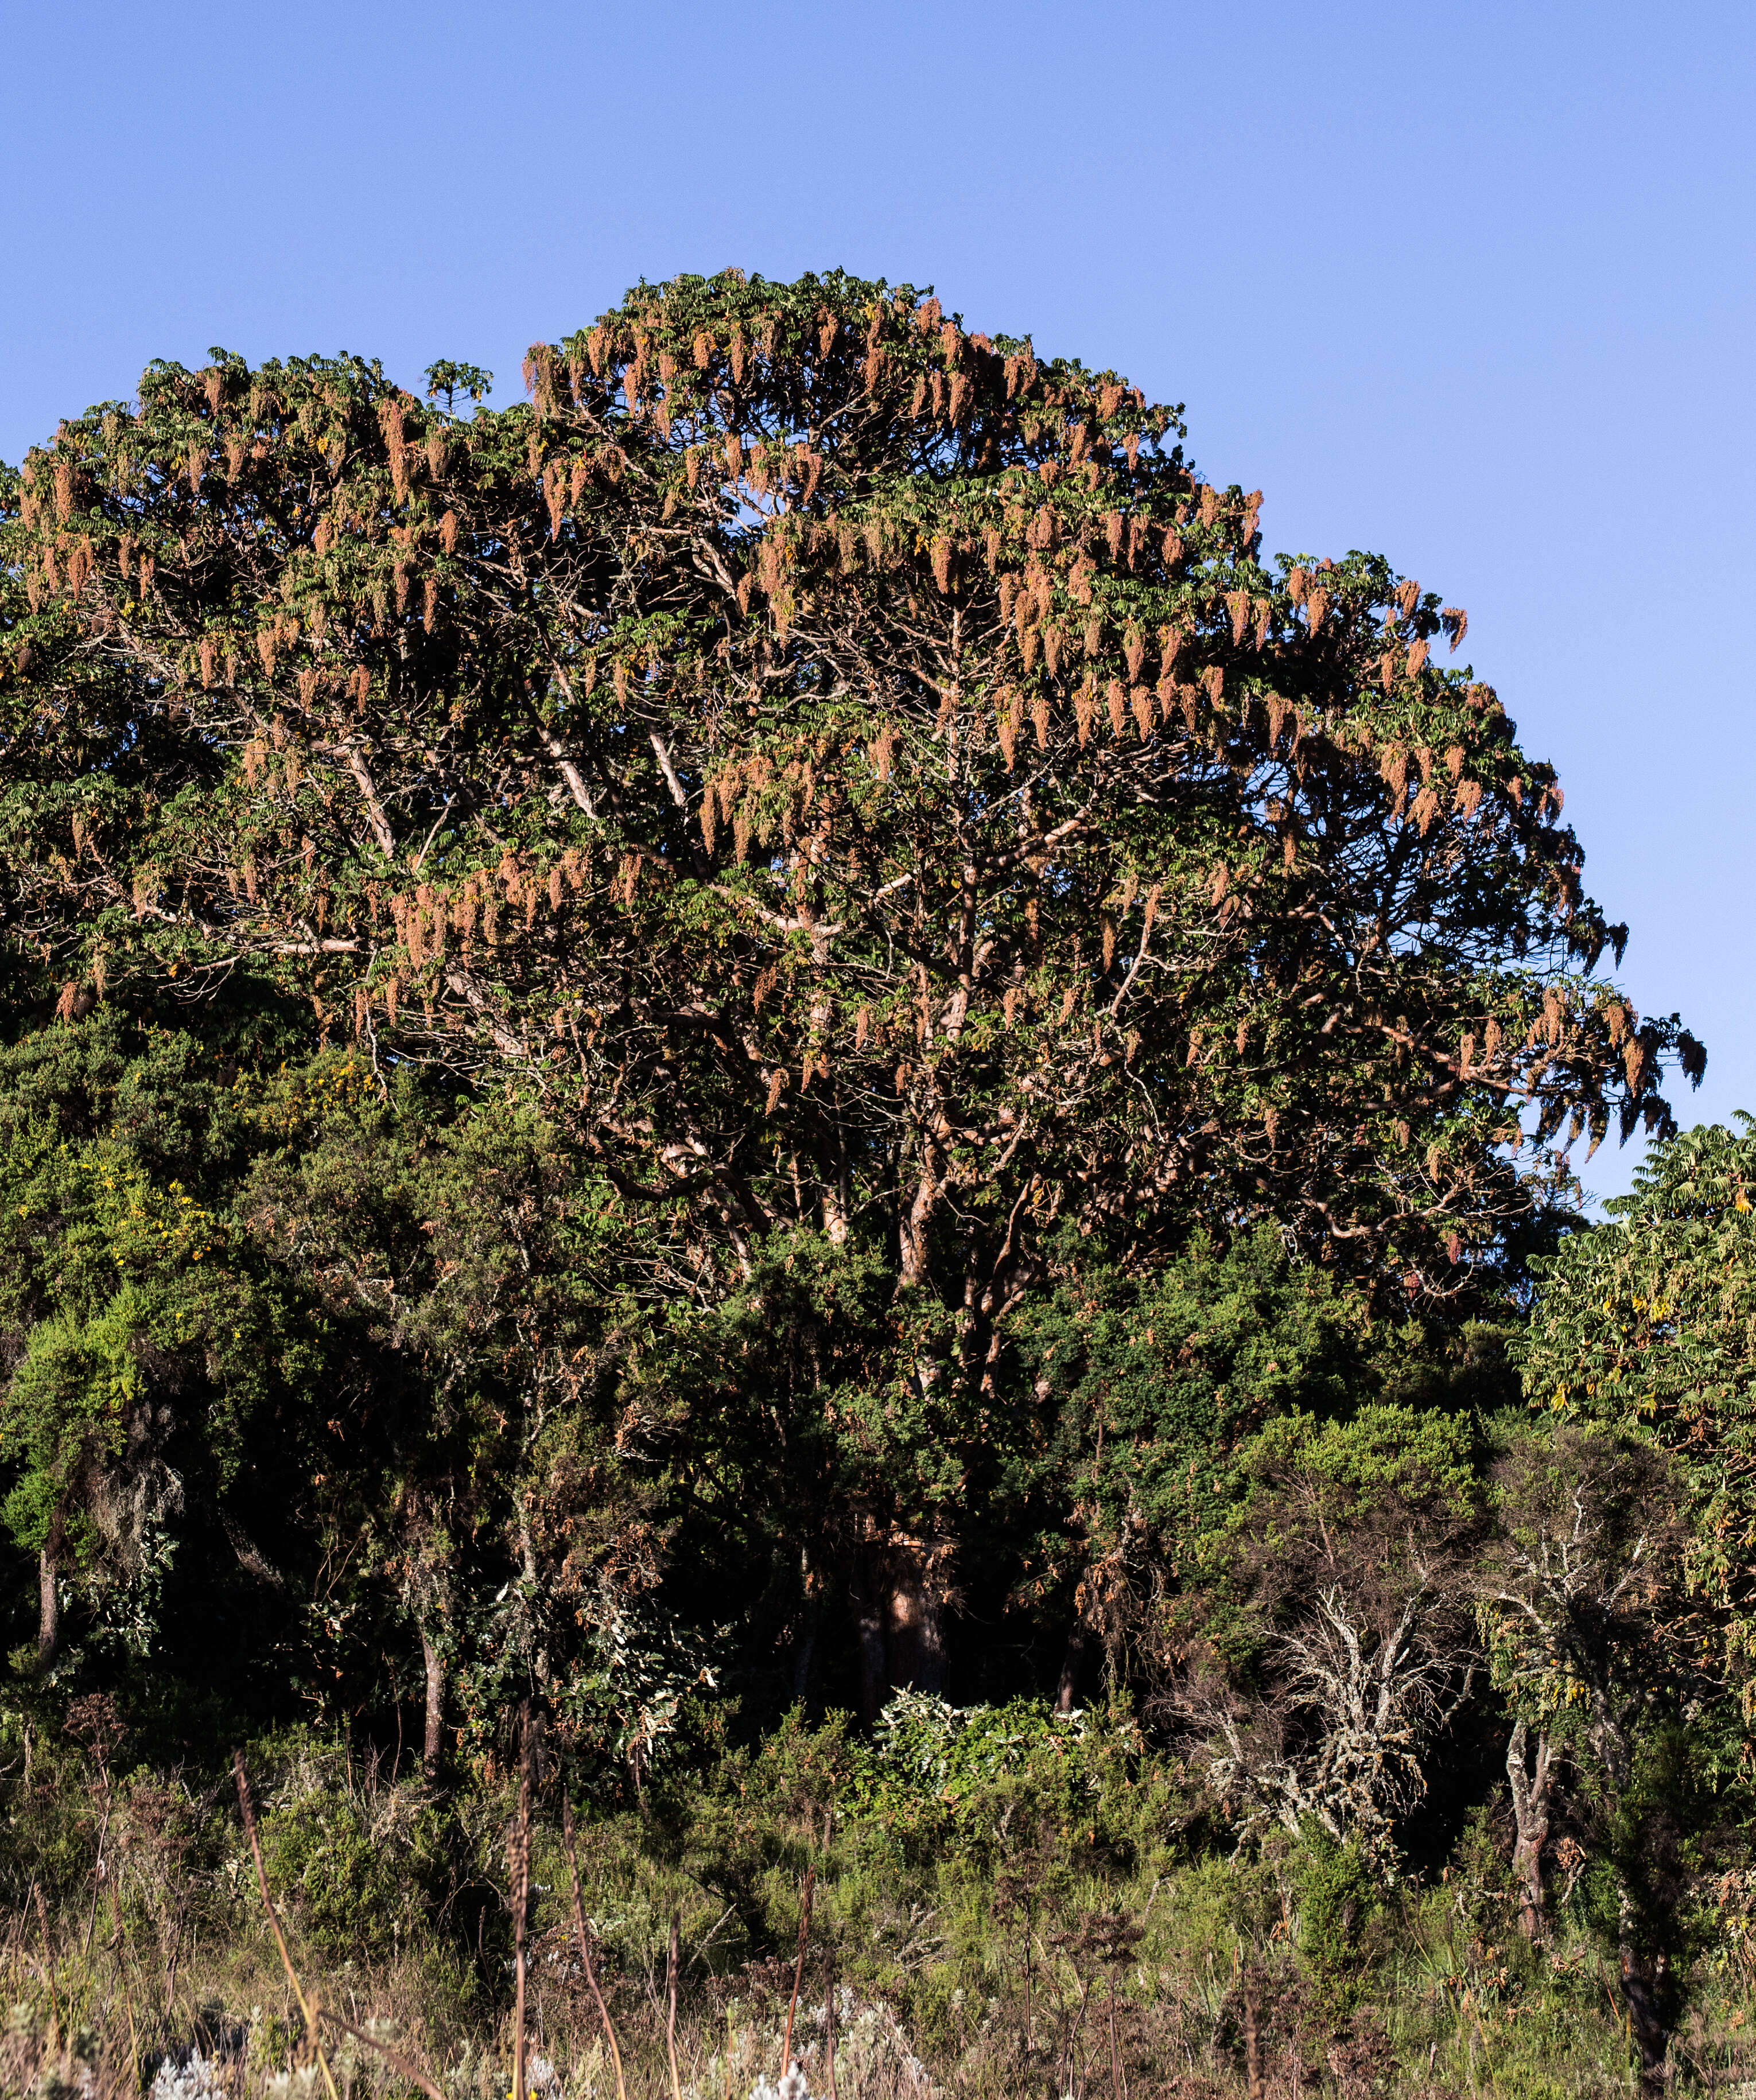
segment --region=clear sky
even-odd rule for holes
[[[14,461],[64,413],[130,391],[148,358],[356,351],[411,383],[439,355],[490,365],[512,399],[524,346],[593,318],[637,280],[735,264],[774,277],[829,266],[931,285],[973,327],[1033,332],[1040,349],[1117,366],[1158,399],[1186,403],[1194,459],[1218,480],[1264,488],[1264,545],[1316,554],[1370,546],[1471,613],[1467,655],[1498,689],[1529,749],[1558,764],[1594,894],[1635,929],[1621,982],[1641,1012],[1679,1010],[1709,1044],[1707,1083],[1678,1104],[1685,1122],[1756,1106],[1750,898],[1756,752],[1745,627],[1755,568],[1756,7],[1738,6],[1127,4],[571,5],[168,0],[159,6],[0,0],[0,456]],[[1632,1159],[1607,1145],[1585,1172],[1600,1193],[1623,1185]]]

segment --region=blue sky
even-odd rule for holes
[[[1471,613],[1467,656],[1498,689],[1528,748],[1558,764],[1593,892],[1634,930],[1621,982],[1642,1012],[1680,1010],[1710,1047],[1707,1084],[1678,1105],[1686,1122],[1756,1105],[1749,902],[1756,757],[1745,624],[1755,568],[1756,8],[1729,7],[1001,5],[478,6],[175,1],[161,7],[0,0],[0,457],[15,460],[65,412],[130,390],[148,358],[358,351],[408,382],[442,354],[492,366],[510,398],[525,345],[591,318],[637,280],[735,263],[778,277],[832,266],[932,285],[976,327],[1033,331],[1039,347],[1123,369],[1157,398],[1186,403],[1194,457],[1218,479],[1264,488],[1265,545],[1313,554],[1371,546]],[[1606,1146],[1586,1179],[1613,1193],[1632,1162]]]

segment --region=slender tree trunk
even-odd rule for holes
[[[40,1607],[38,1656],[39,1668],[46,1669],[57,1652],[60,1637],[57,1555],[46,1545],[39,1555],[39,1599]]]
[[[436,1767],[442,1751],[445,1669],[443,1657],[423,1626],[421,1630],[426,1684],[423,1762],[430,1773]]]
[[[1074,1705],[1079,1675],[1091,1636],[1082,1621],[1076,1620],[1069,1635],[1056,1694],[1056,1710],[1063,1715],[1071,1712]]]
[[[1506,1758],[1516,1829],[1513,1866],[1521,1898],[1520,1930],[1533,1942],[1544,1937],[1546,1922],[1542,1860],[1549,1829],[1552,1748],[1546,1730],[1538,1730],[1533,1757],[1526,1767],[1530,1745],[1528,1725],[1520,1719],[1512,1730]]]
[[[794,1702],[802,1706],[807,1696],[821,1610],[822,1577],[814,1564],[808,1545],[801,1550],[800,1569],[802,1603],[796,1638],[793,1679]]]
[[[904,1287],[924,1286],[931,1269],[929,1227],[941,1194],[942,1161],[938,1145],[930,1135],[923,1132],[920,1140],[920,1158],[914,1195],[906,1210],[898,1211],[899,1280]]]
[[[802,1630],[799,1642],[794,1668],[792,1692],[795,1703],[802,1707],[807,1697],[816,1636],[815,1612],[814,1608]]]

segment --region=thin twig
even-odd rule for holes
[[[116,1922],[116,1951],[117,1966],[129,2024],[130,2046],[130,2070],[136,2093],[139,2089],[139,2051],[138,2033],[127,1978],[126,1930],[120,1896],[120,1877],[113,1875],[109,1877],[113,1912]]]
[[[619,2100],[628,2100],[622,2058],[615,2031],[598,1983],[592,1957],[583,1904],[570,1799],[563,1785],[562,1790],[562,1807],[564,1840],[568,1855],[576,1939],[584,1970],[602,2022],[613,2063]]]
[[[320,2007],[319,2018],[378,2052],[397,2073],[417,2085],[433,2100],[448,2100],[441,2089],[397,2050],[328,2009]]]
[[[51,2001],[51,2009],[57,2038],[60,2035],[62,2024],[55,1982],[55,1956],[47,1909],[40,1883],[33,1882],[33,1892],[43,1936],[45,1966],[44,1972]]]
[[[1127,2085],[1121,2067],[1117,2023],[1115,1993],[1117,1979],[1113,1973],[1110,1979],[1108,2011],[1109,2040],[1114,2100],[1127,2100]],[[1261,2100],[1260,2091],[1253,2086],[1250,2100]]]
[[[669,1932],[667,1965],[667,1992],[668,2001],[666,2039],[668,2064],[673,2100],[682,2100],[682,2089],[675,2044],[678,1999],[680,1961],[680,1915],[673,1911]]]
[[[175,1995],[175,1975],[180,1956],[181,1940],[188,1908],[188,1899],[187,1894],[179,1901],[173,1924],[173,1932],[170,1952],[165,1966],[163,1994],[167,2009],[174,2005]]]
[[[795,1974],[787,2019],[780,2076],[784,2080],[792,2066],[792,2042],[796,2010],[801,1988],[808,1943],[815,1873],[814,1864],[808,1868],[804,1887]]]
[[[1249,2100],[1263,2100],[1265,2089],[1261,2059],[1258,2023],[1255,1984],[1253,1972],[1245,1971],[1242,1996],[1247,2089]]]
[[[837,2100],[835,2065],[836,1966],[832,1947],[832,1957],[826,1988],[826,2068],[828,2100]],[[826,1810],[822,1848],[827,1860],[832,1843],[835,1813],[832,1805]]]
[[[331,2100],[338,2100],[336,2087],[322,2045],[316,2016],[299,1983],[269,1890],[241,1748],[233,1749],[233,1767],[238,1795],[263,1899],[289,1983],[305,2021],[308,2036]]]
[[[104,1873],[104,1847],[112,1814],[113,1805],[106,1772],[105,1802],[93,1873],[93,1891],[87,1925],[82,1947],[82,1962],[88,1957]]]

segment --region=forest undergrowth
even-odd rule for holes
[[[1490,2093],[1546,2099],[1639,2089],[1610,1954],[1563,1872],[1549,1930],[1537,1943],[1521,1935],[1504,1804],[1470,1811],[1436,1866],[1382,1882],[1352,1853],[1283,1833],[1226,1833],[1185,1771],[1151,1758],[1125,1712],[1053,1723],[1022,1706],[1003,1714],[986,1752],[921,1771],[937,1702],[912,1699],[874,1751],[838,1716],[814,1730],[796,1717],[758,1747],[576,1817],[579,1921],[560,1809],[565,1776],[535,1764],[529,1811],[523,2090],[540,2100],[617,2094],[771,2100],[789,2056],[811,2093],[854,2100],[1000,2095]],[[399,2096],[496,2100],[515,2089],[518,1767],[434,1776],[303,1732],[258,1741],[247,1755],[263,1873],[258,1879],[231,1769],[130,1767],[125,1745],[14,1734],[4,1774],[8,1921],[0,1948],[0,2091],[42,2095]],[[1756,1949],[1741,1888],[1725,1886],[1689,1977],[1668,2073],[1674,2090],[1756,2093]]]

